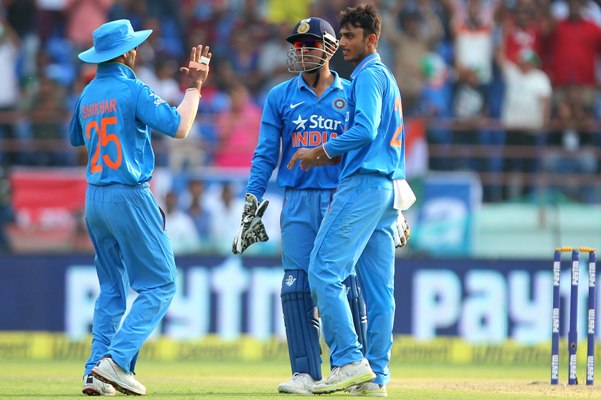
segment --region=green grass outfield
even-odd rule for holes
[[[388,387],[389,399],[419,399],[472,400],[505,399],[510,400],[601,398],[601,374],[597,386],[580,385],[569,387],[565,385],[551,386],[548,382],[550,368],[542,366],[523,367],[480,365],[457,365],[393,363],[391,367],[392,380]],[[281,395],[277,393],[277,385],[290,377],[289,363],[281,361],[246,361],[242,362],[224,361],[183,362],[141,360],[138,366],[138,379],[147,386],[148,396],[154,399],[282,399],[298,397],[293,395]],[[82,384],[81,378],[83,361],[13,360],[0,360],[0,399],[60,399],[85,398],[81,392]],[[346,393],[340,392],[320,397],[351,397]],[[568,372],[562,367],[560,378],[564,383]],[[579,364],[579,378],[584,380],[582,368]]]

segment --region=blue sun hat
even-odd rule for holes
[[[105,23],[96,29],[93,33],[93,40],[94,46],[87,50],[79,53],[78,58],[84,62],[96,64],[111,60],[133,49],[145,41],[153,31],[150,29],[148,30],[134,31],[130,21],[126,19],[121,19]]]

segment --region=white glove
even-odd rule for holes
[[[248,247],[254,243],[267,241],[269,238],[267,234],[263,223],[261,219],[269,203],[269,200],[263,200],[259,205],[257,198],[253,194],[247,193],[245,195],[245,203],[240,226],[238,232],[233,240],[232,251],[235,254],[242,254]]]
[[[409,240],[410,236],[410,227],[404,215],[399,210],[397,219],[395,224],[396,228],[394,232],[395,247],[400,248],[406,246]]]

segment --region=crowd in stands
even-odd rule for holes
[[[585,202],[599,201],[594,184],[563,185],[578,178],[590,183],[601,171],[599,122],[601,105],[598,87],[601,71],[598,63],[601,50],[601,7],[593,0],[363,0],[377,4],[384,21],[379,50],[386,64],[392,68],[401,90],[405,121],[426,144],[424,151],[409,158],[408,170],[417,177],[427,171],[472,170],[481,175],[485,201],[503,201],[530,195],[537,190],[537,174],[547,172],[557,177],[553,180],[574,200]],[[286,65],[287,37],[297,21],[308,16],[320,16],[337,28],[337,12],[360,1],[344,0],[2,0],[0,10],[0,166],[81,166],[85,156],[69,148],[66,141],[71,110],[84,85],[94,77],[95,66],[79,62],[76,54],[92,46],[92,30],[105,21],[127,17],[136,30],[153,28],[154,32],[138,51],[136,74],[170,104],[178,105],[184,90],[177,70],[187,58],[188,48],[198,43],[210,45],[213,55],[210,80],[205,84],[196,125],[188,141],[171,141],[156,135],[157,164],[177,172],[203,167],[232,168],[247,173],[257,139],[263,102],[270,87],[291,77]],[[190,194],[174,191],[164,200],[170,214],[185,213],[197,231],[200,243],[209,229],[204,214],[208,207],[197,197],[203,182],[189,181]],[[353,68],[338,51],[330,65],[346,78]],[[227,184],[223,189],[222,213],[227,213]],[[242,206],[233,204],[231,219],[237,220]]]

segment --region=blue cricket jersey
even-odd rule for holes
[[[73,146],[86,146],[88,153],[87,182],[94,185],[107,185],[116,183],[133,186],[151,180],[154,164],[154,155],[151,145],[150,128],[175,137],[181,119],[175,107],[170,106],[141,81],[137,79],[133,71],[128,67],[119,63],[104,63],[98,65],[96,77],[83,91],[77,102],[71,122],[70,131],[70,141]]]
[[[351,83],[350,92],[348,97],[350,116],[348,124],[349,128],[344,134],[329,141],[324,145],[325,150],[330,157],[342,155],[342,168],[340,179],[355,173],[379,173],[387,176],[391,179],[405,179],[405,163],[404,159],[405,145],[405,136],[400,93],[396,80],[391,72],[382,62],[378,52],[364,58],[351,75]]]
[[[337,187],[340,170],[339,164],[313,168],[309,172],[300,170],[300,162],[290,171],[286,166],[298,148],[311,148],[319,146],[344,133],[346,120],[348,116],[347,92],[351,82],[341,78],[333,71],[335,79],[333,83],[319,99],[300,75],[276,86],[270,90],[264,106],[258,143],[253,158],[247,190],[261,200],[268,182],[281,157],[277,175],[277,183],[280,187],[302,189],[333,189]]]

